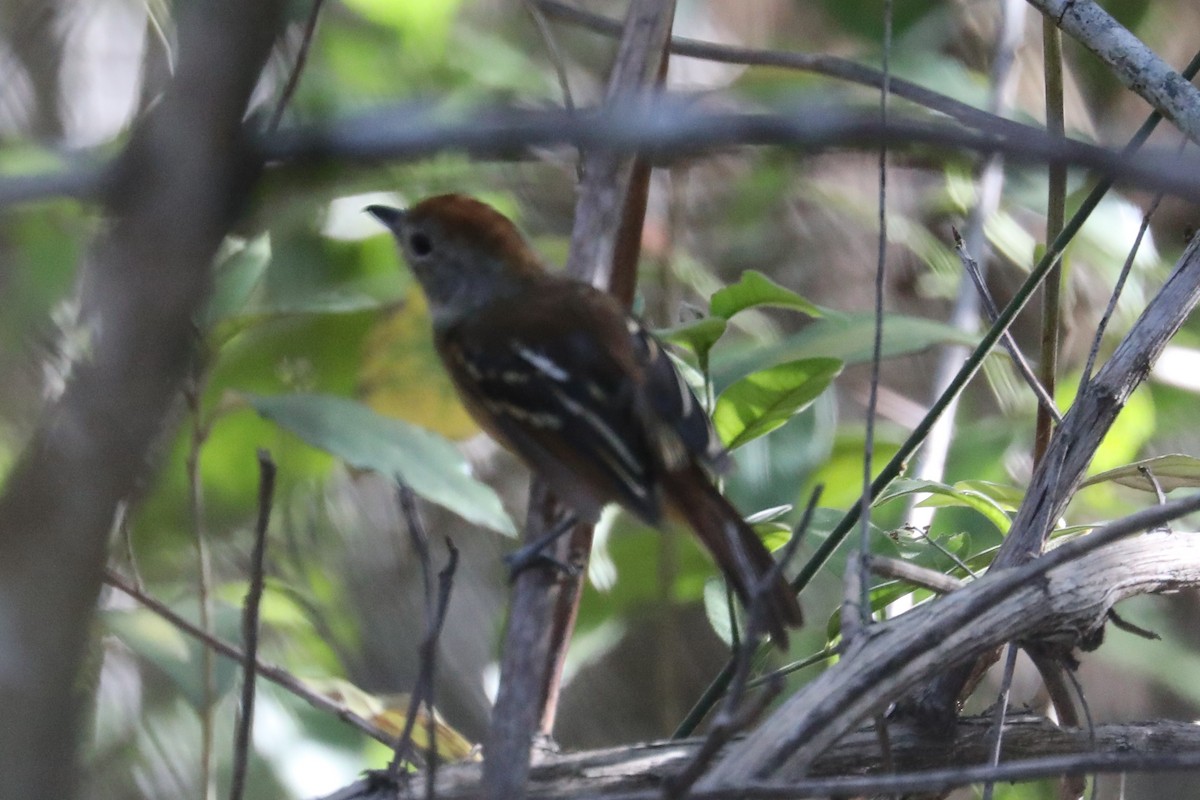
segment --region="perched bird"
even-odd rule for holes
[[[668,515],[682,517],[701,540],[743,602],[749,602],[757,584],[774,566],[773,558],[744,519],[716,488],[710,474],[724,469],[729,459],[703,410],[656,339],[611,296],[587,284],[548,271],[511,221],[489,206],[466,196],[450,194],[429,198],[406,210],[372,204],[366,210],[389,228],[427,296],[431,313],[435,346],[467,410],[487,432],[522,459],[581,520],[594,521],[604,505],[615,501],[651,526],[660,527]],[[764,622],[776,643],[786,647],[786,628],[801,625],[801,610],[786,580],[777,575],[763,592]]]

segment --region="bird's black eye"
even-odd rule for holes
[[[422,257],[429,255],[433,249],[433,244],[430,238],[427,234],[418,231],[411,234],[409,238],[409,246],[411,251],[415,256]]]

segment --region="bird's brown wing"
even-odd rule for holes
[[[640,387],[645,378],[646,365],[635,349],[634,326],[611,298],[586,285],[552,278],[537,291],[523,294],[519,307],[500,302],[444,332],[438,342],[459,391],[472,415],[491,433],[545,478],[559,496],[586,517],[594,516],[605,503],[618,502],[651,524],[659,524],[662,512],[655,439],[649,438]]]
[[[659,341],[634,319],[629,319],[628,327],[634,358],[638,364],[642,378],[638,386],[638,403],[644,423],[656,439],[656,450],[663,464],[670,470],[694,461],[715,472],[725,472],[729,465],[728,454],[718,437],[706,412]]]
[[[750,601],[759,581],[774,567],[773,558],[734,507],[721,496],[704,470],[719,467],[726,457],[703,410],[674,367],[661,345],[609,297],[586,285],[549,278],[536,292],[523,293],[520,307],[499,303],[443,333],[438,342],[467,408],[487,430],[526,461],[560,497],[585,518],[593,518],[605,503],[616,501],[651,524],[659,525],[668,506],[694,529],[743,600]],[[778,643],[787,644],[786,628],[800,624],[800,610],[785,580],[778,576],[765,592],[765,622]]]

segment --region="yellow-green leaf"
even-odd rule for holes
[[[1146,474],[1152,475],[1163,491],[1167,492],[1180,488],[1192,488],[1200,486],[1200,459],[1183,454],[1170,454],[1138,461],[1099,473],[1085,480],[1081,485],[1086,486],[1112,481],[1124,486],[1148,492],[1155,491],[1154,484]]]
[[[784,363],[751,374],[735,382],[723,391],[717,401],[713,416],[714,425],[722,440],[730,450],[778,428],[794,415],[806,407],[825,390],[842,368],[842,361],[829,358],[813,358]]]
[[[795,292],[780,285],[762,273],[755,270],[747,270],[738,282],[715,292],[710,299],[710,312],[713,316],[727,320],[740,311],[750,308],[762,306],[778,307],[799,311],[812,317],[822,317],[821,309],[810,301]]]

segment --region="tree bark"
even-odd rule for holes
[[[46,409],[40,426],[8,480],[0,504],[0,710],[0,798],[67,797],[73,794],[81,708],[86,699],[77,684],[88,648],[110,531],[118,505],[134,495],[173,404],[193,350],[193,317],[210,290],[210,261],[257,173],[241,129],[247,103],[281,22],[281,1],[206,0],[192,4],[181,26],[178,69],[170,90],[134,133],[105,183],[108,221],[81,273],[79,334],[87,343],[59,399]]]

